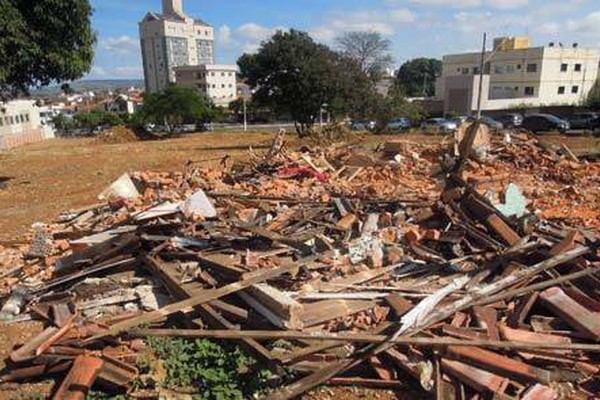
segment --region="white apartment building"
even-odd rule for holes
[[[26,100],[15,100],[6,103],[0,102],[0,150],[8,149],[29,143],[36,142],[54,137],[54,131],[52,127],[43,124],[40,115],[40,108],[36,106],[34,101]]]
[[[237,83],[236,78],[237,70],[237,66],[233,65],[200,65],[198,66],[184,66],[175,68],[177,84],[183,87],[193,88],[199,91],[203,95],[207,96],[216,105],[222,107],[226,107],[233,101],[237,99]]]
[[[529,38],[499,38],[494,41],[495,52],[487,52],[484,70],[482,104],[482,110],[499,110],[526,106],[530,107],[568,105],[578,105],[583,102],[598,77],[600,58],[600,50],[580,48],[576,43],[569,47],[553,43],[543,47],[532,47]],[[468,53],[443,56],[443,75],[436,82],[436,97],[444,102],[444,110],[462,113],[469,113],[476,110],[480,79],[479,74],[481,53]]]
[[[140,37],[145,80],[146,92],[152,93],[164,90],[168,85],[175,82],[175,75],[174,68],[180,66],[211,64],[215,64],[214,39],[214,29],[204,21],[187,16],[183,10],[183,0],[163,0],[163,14],[149,12],[140,23]]]

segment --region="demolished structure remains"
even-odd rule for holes
[[[525,132],[492,138],[475,127],[450,144],[430,147],[408,142],[389,142],[376,151],[354,146],[291,150],[277,142],[264,156],[250,151],[246,161],[223,160],[216,166],[187,165],[182,173],[139,172],[124,175],[102,194],[98,204],[64,213],[56,223],[35,225],[28,246],[2,252],[5,268],[1,278],[6,297],[0,316],[12,325],[36,318],[46,322],[44,331],[12,352],[3,382],[20,382],[56,375],[59,380],[54,399],[83,399],[92,386],[135,394],[139,360],[149,337],[207,338],[235,342],[273,374],[272,385],[262,396],[269,399],[291,399],[324,383],[395,389],[409,381],[437,399],[475,399],[495,397],[506,399],[585,399],[597,396],[600,367],[600,282],[598,248],[600,164],[579,158],[567,149],[546,148]]]

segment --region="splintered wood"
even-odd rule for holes
[[[488,134],[461,142],[461,157],[454,146],[427,147],[409,142],[387,143],[380,152],[357,147],[329,148],[296,152],[285,147],[280,134],[265,157],[253,152],[242,162],[225,161],[215,168],[187,164],[183,172],[166,173],[146,171],[122,175],[93,206],[66,212],[55,223],[34,225],[28,246],[0,249],[1,281],[5,297],[0,317],[12,325],[35,318],[46,322],[45,330],[11,353],[3,382],[18,382],[62,376],[53,398],[83,399],[100,382],[103,390],[147,398],[159,398],[158,387],[147,387],[139,394],[137,361],[147,352],[144,340],[151,336],[233,341],[277,377],[262,396],[269,399],[290,399],[323,384],[399,389],[406,382],[439,399],[545,399],[598,397],[600,372],[600,260],[599,255],[600,165],[575,156],[568,148],[548,149],[526,134],[516,133],[508,140]]]

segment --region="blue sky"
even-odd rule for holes
[[[276,29],[295,28],[307,31],[318,41],[331,45],[339,34],[354,30],[375,30],[392,40],[394,61],[399,65],[408,59],[423,56],[440,58],[443,54],[477,50],[481,47],[481,34],[486,31],[493,36],[508,35],[530,35],[537,46],[552,41],[570,44],[576,42],[583,46],[600,47],[600,0],[229,0],[184,0],[184,8],[189,15],[203,19],[215,27],[217,42],[217,62],[232,63],[244,52],[256,50],[261,41],[269,37]],[[148,11],[161,11],[161,0],[91,0],[95,9],[93,24],[99,38],[93,70],[88,77],[96,79],[135,78],[142,77],[141,59],[139,47],[138,23]]]

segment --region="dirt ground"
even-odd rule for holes
[[[201,134],[161,141],[124,143],[118,144],[103,144],[94,139],[55,139],[0,153],[0,245],[16,244],[23,241],[23,237],[33,222],[53,220],[63,211],[87,206],[96,202],[97,195],[109,184],[125,172],[144,170],[168,171],[181,170],[187,161],[218,163],[223,156],[244,157],[250,146],[255,149],[267,147],[274,133],[226,134]],[[306,399],[326,399],[336,398],[340,400],[366,398],[386,399],[421,398],[409,390],[402,393],[385,391],[356,391],[352,389],[327,388],[307,394]],[[32,324],[6,326],[0,323],[0,369],[4,366],[2,362],[14,346],[25,342],[41,328]],[[44,398],[51,389],[53,381],[25,387],[0,384],[0,398],[21,399]],[[543,139],[546,143],[555,144],[566,143],[575,153],[588,152],[600,152],[600,139],[592,138],[550,136]],[[373,147],[388,140],[405,140],[423,143],[435,143],[441,141],[440,137],[420,135],[364,136],[357,135],[353,140]],[[300,144],[293,136],[288,136],[288,142],[291,147]]]
[[[269,143],[273,133],[237,133],[201,134],[161,141],[151,141],[115,144],[104,144],[92,139],[55,139],[0,153],[0,244],[11,244],[20,241],[33,222],[53,220],[63,211],[91,205],[96,201],[96,196],[109,184],[124,173],[148,169],[163,171],[180,170],[187,161],[219,163],[219,159],[227,155],[232,157],[243,156],[251,145],[255,150]],[[564,141],[574,152],[588,152],[598,148],[599,139],[571,137],[549,136],[543,140],[556,144]],[[356,140],[374,145],[392,139],[431,143],[439,141],[440,137],[420,135],[397,135],[393,136],[357,136]],[[291,135],[288,140],[292,146],[297,140]]]

